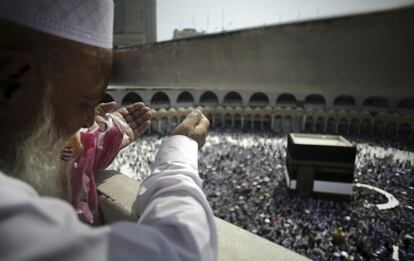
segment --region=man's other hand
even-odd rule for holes
[[[129,127],[126,131],[126,134],[129,138],[129,142],[135,141],[138,137],[142,135],[151,124],[152,114],[151,109],[141,102],[138,102],[131,105],[121,108],[111,114],[123,119],[127,123]]]
[[[187,116],[171,133],[171,136],[176,135],[184,135],[190,137],[198,143],[199,151],[205,143],[209,126],[210,126],[210,122],[203,114],[200,110],[195,110],[190,113]]]

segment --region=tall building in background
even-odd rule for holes
[[[114,47],[123,47],[142,44],[156,42],[156,0],[115,0],[114,37]]]

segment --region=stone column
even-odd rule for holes
[[[350,120],[348,120],[347,123],[347,127],[346,134],[349,134],[350,128]]]
[[[339,121],[336,120],[335,123],[335,134],[338,134],[338,131]]]
[[[306,129],[306,119],[307,117],[305,113],[302,118],[302,131],[305,131]]]

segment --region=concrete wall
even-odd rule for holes
[[[284,260],[307,261],[308,259],[276,244],[248,232],[220,219],[215,219],[217,225],[219,241],[219,261],[248,261],[255,260],[265,261]],[[98,190],[100,194],[100,206],[103,219],[105,223],[112,223],[117,221],[126,220],[136,222],[137,218],[133,211],[134,202],[136,201],[140,183],[126,176],[113,171],[103,171],[97,175]]]
[[[383,96],[390,100],[391,105],[395,105],[400,98],[414,96],[414,77],[412,71],[414,67],[414,6],[407,8],[369,14],[274,26],[254,29],[146,45],[129,49],[122,49],[115,52],[114,67],[111,83],[115,85],[124,85],[154,87],[231,90],[257,90],[281,93],[292,93],[299,97],[315,93],[324,95],[330,104],[337,95],[345,94],[356,97],[358,101],[373,95]]]

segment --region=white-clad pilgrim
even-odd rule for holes
[[[94,109],[105,92],[112,61],[112,34],[114,6],[112,0],[0,0],[0,212],[0,260],[7,260],[217,260],[217,236],[212,211],[201,189],[201,180],[198,175],[198,150],[203,146],[207,133],[209,122],[200,111],[193,111],[164,141],[156,156],[152,174],[143,182],[135,208],[139,219],[137,223],[123,222],[109,226],[91,227],[80,222],[71,205],[62,200],[61,181],[57,169],[59,155],[65,140],[81,128],[91,126],[94,121]],[[130,127],[136,139],[151,121],[132,111],[124,117],[134,120]]]

